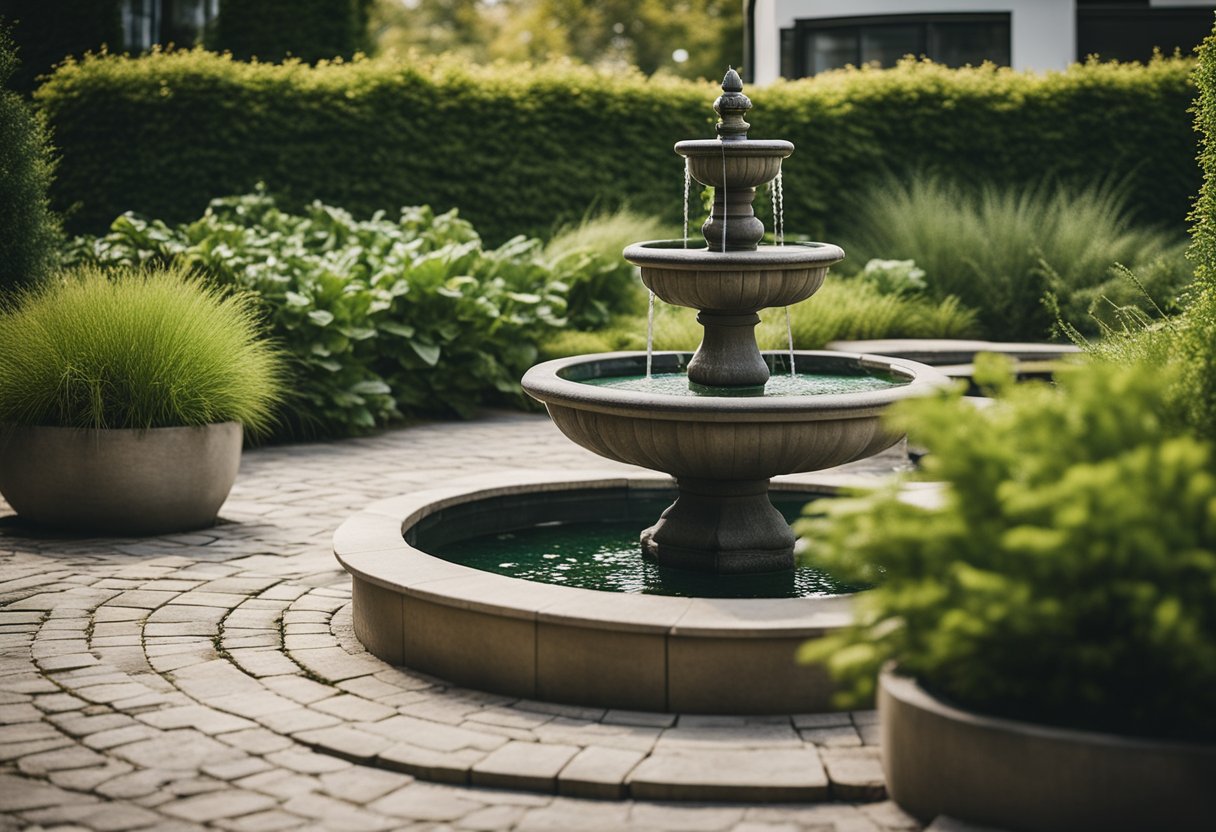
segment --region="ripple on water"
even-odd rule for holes
[[[905,385],[907,381],[885,373],[835,374],[824,373],[777,373],[770,378],[764,388],[763,397],[783,397],[870,392]],[[583,381],[593,386],[663,395],[709,397],[733,395],[728,389],[690,389],[686,373],[658,373],[648,377],[641,375],[603,377]]]

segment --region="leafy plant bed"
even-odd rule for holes
[[[343,210],[316,203],[297,215],[282,211],[266,192],[214,201],[200,220],[172,227],[126,214],[116,219],[105,237],[77,239],[69,255],[71,261],[110,266],[152,262],[185,264],[215,283],[257,293],[275,340],[289,355],[296,384],[278,434],[355,434],[411,416],[470,415],[480,404],[524,401],[517,380],[537,356],[537,342],[563,327],[596,324],[633,293],[631,267],[579,249],[548,255],[537,240],[518,237],[496,249],[485,249],[472,226],[453,212],[437,215],[425,206],[401,209],[400,217],[357,220]]]

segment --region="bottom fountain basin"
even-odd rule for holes
[[[346,521],[333,537],[336,556],[353,578],[355,633],[369,651],[386,661],[420,670],[462,685],[506,695],[595,707],[694,713],[773,714],[830,711],[834,686],[822,668],[797,664],[797,647],[852,623],[851,595],[781,598],[711,598],[618,593],[539,583],[482,571],[430,555],[423,549],[449,540],[549,523],[597,519],[628,511],[634,498],[652,507],[654,499],[671,496],[672,482],[663,476],[612,471],[589,474],[506,472],[376,503]],[[774,490],[803,494],[809,500],[858,484],[858,477],[817,475],[775,482]]]
[[[641,537],[641,550],[648,559],[665,566],[726,574],[742,574],[793,569],[795,537],[766,494],[771,476],[821,470],[872,455],[896,443],[902,437],[882,427],[882,412],[898,400],[926,394],[949,382],[945,376],[927,366],[904,360],[856,354],[804,351],[793,353],[798,371],[869,380],[881,374],[890,380],[890,385],[858,392],[768,396],[683,395],[592,384],[597,379],[646,375],[645,353],[613,353],[554,360],[531,368],[521,381],[526,392],[546,404],[552,420],[567,437],[601,456],[670,474],[677,478],[679,497]],[[687,353],[655,353],[652,364],[654,373],[670,373],[690,364]],[[784,372],[789,353],[772,353],[768,358]]]
[[[822,470],[875,454],[899,441],[900,435],[884,429],[879,420],[884,410],[899,400],[924,395],[951,382],[937,370],[910,360],[829,351],[795,351],[797,371],[849,375],[885,373],[904,383],[897,386],[863,392],[797,396],[678,396],[602,387],[586,383],[597,378],[646,374],[645,352],[604,353],[552,360],[530,368],[521,381],[526,392],[545,404],[553,421],[570,440],[604,457],[670,474],[679,479],[753,481],[784,474]],[[653,355],[653,373],[672,373],[686,367],[692,355],[684,352],[660,352]],[[786,371],[789,353],[765,353],[779,374]]]

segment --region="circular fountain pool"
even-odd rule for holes
[[[504,472],[376,503],[345,522],[334,535],[335,554],[353,578],[355,630],[361,642],[376,656],[467,686],[508,695],[599,707],[698,713],[788,713],[830,710],[833,685],[821,668],[796,663],[798,646],[852,622],[851,595],[765,598],[720,598],[609,592],[536,582],[483,571],[430,554],[459,541],[552,523],[615,522],[649,522],[656,500],[669,499],[674,485],[667,476],[617,471],[582,474],[566,472]],[[782,478],[772,484],[779,503],[793,506],[859,483],[858,477],[816,474]]]
[[[864,588],[839,582],[823,570],[801,562],[792,570],[728,576],[662,566],[641,557],[638,543],[641,532],[675,498],[675,489],[657,490],[653,496],[626,489],[596,490],[586,494],[613,518],[572,522],[556,519],[525,527],[504,530],[434,545],[423,530],[416,535],[418,548],[450,562],[501,575],[548,584],[621,593],[712,598],[779,598],[820,597],[852,593]],[[774,493],[772,503],[790,523],[799,517],[806,502],[824,495],[800,491]],[[605,507],[609,502],[624,503],[614,507]]]

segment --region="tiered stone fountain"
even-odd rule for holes
[[[772,181],[794,148],[787,140],[748,140],[745,115],[752,106],[736,72],[728,71],[713,107],[720,116],[717,139],[682,141],[674,146],[697,181],[715,188],[713,213],[703,227],[706,248],[688,249],[678,241],[643,242],[629,246],[623,256],[641,268],[641,280],[657,297],[671,304],[698,309],[705,337],[686,367],[689,388],[702,395],[687,397],[593,385],[594,379],[638,373],[637,358],[594,356],[552,361],[530,369],[522,381],[528,393],[545,403],[554,422],[572,440],[600,455],[675,475],[680,496],[655,525],[641,533],[642,554],[662,565],[724,573],[745,573],[793,569],[794,538],[787,522],[767,499],[769,479],[775,475],[820,470],[874,454],[900,438],[882,429],[878,417],[885,407],[940,382],[940,376],[926,367],[867,356],[833,353],[800,353],[797,362],[801,370],[856,377],[890,373],[893,383],[866,392],[816,395],[814,382],[807,382],[807,395],[772,397],[763,394],[771,373],[753,335],[762,308],[788,306],[810,298],[823,283],[829,267],[845,257],[841,248],[823,242],[759,247],[765,228],[752,209],[757,187]],[[656,356],[665,367],[681,362],[677,353]]]
[[[716,188],[713,215],[703,228],[706,247],[690,249],[684,240],[638,243],[624,252],[662,301],[698,309],[705,337],[695,356],[677,352],[600,354],[548,362],[529,369],[522,382],[567,436],[599,455],[675,476],[678,498],[642,535],[639,556],[629,538],[657,514],[653,501],[672,499],[668,477],[628,472],[505,472],[383,501],[350,518],[335,534],[335,553],[354,579],[354,625],[360,641],[376,655],[480,690],[605,708],[708,713],[792,713],[829,709],[833,687],[821,668],[796,664],[798,646],[852,621],[848,588],[797,583],[790,526],[769,500],[770,477],[821,470],[877,453],[900,438],[879,424],[882,411],[897,400],[928,392],[948,380],[931,368],[907,360],[836,352],[802,352],[763,356],[753,334],[760,310],[804,301],[822,285],[829,267],[843,259],[841,248],[822,243],[758,246],[765,230],[751,208],[757,187],[773,180],[794,147],[788,142],[747,139],[749,102],[733,70],[723,82],[717,138],[676,144],[694,178]],[[528,557],[560,565],[551,582],[536,572],[513,572],[505,541],[553,529],[589,541],[611,523],[628,528],[615,555],[628,581],[573,580],[572,571],[597,576],[606,556],[598,552],[586,561],[556,554],[551,543]],[[803,474],[774,484],[787,508],[836,491],[842,480]],[[782,364],[783,377],[770,380],[769,361]]]

